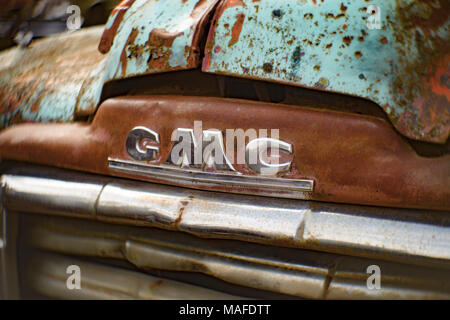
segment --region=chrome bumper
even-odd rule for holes
[[[450,298],[450,224],[448,212],[406,210],[321,203],[305,201],[213,193],[78,173],[61,170],[27,166],[16,166],[4,172],[1,179],[4,208],[9,212],[35,213],[93,220],[110,223],[110,225],[92,223],[76,219],[72,222],[51,222],[53,218],[46,217],[46,223],[35,222],[29,233],[29,243],[43,250],[81,256],[95,256],[126,260],[141,269],[153,269],[198,272],[238,285],[306,298]],[[381,290],[371,290],[366,287],[367,267],[374,264],[380,266],[384,285]],[[130,234],[114,224],[133,226],[153,227]],[[178,231],[176,241],[154,228]],[[229,239],[225,246],[212,240],[203,240],[199,238]],[[80,229],[92,230],[79,235],[74,226],[78,224]],[[57,223],[53,230],[45,226]]]

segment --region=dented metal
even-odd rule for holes
[[[342,93],[367,98],[377,103],[383,108],[398,131],[410,138],[432,142],[443,143],[447,140],[450,130],[450,91],[448,79],[450,75],[450,40],[449,25],[450,3],[446,1],[401,1],[383,0],[375,2],[381,11],[381,29],[369,29],[366,23],[370,16],[367,10],[369,2],[361,0],[328,1],[266,0],[225,0],[217,11],[207,40],[203,71],[262,80],[268,80],[322,90]]]
[[[202,237],[237,240],[282,246],[294,247],[355,256],[385,259],[421,265],[433,265],[448,268],[450,259],[450,228],[448,212],[434,212],[367,207],[284,199],[278,199],[197,191],[139,182],[124,181],[113,179],[97,179],[91,175],[72,173],[62,170],[43,170],[18,166],[19,171],[1,176],[6,210],[80,218],[120,224],[160,228],[192,234]],[[65,197],[69,189],[76,195],[71,200]],[[40,177],[45,172],[45,177]]]
[[[32,257],[25,267],[24,278],[27,282],[26,287],[32,289],[37,293],[47,297],[61,299],[128,300],[171,300],[175,299],[188,300],[209,300],[236,299],[240,297],[196,286],[169,280],[115,267],[84,261],[71,257],[67,257],[41,252]],[[79,290],[67,290],[67,267],[76,264],[82,271],[82,282]]]
[[[100,46],[100,52],[109,52],[107,64],[107,80],[124,78],[132,76],[177,70],[195,68],[199,66],[201,54],[200,42],[210,13],[213,9],[218,0],[173,0],[169,2],[161,0],[147,1],[143,0],[124,1],[122,6],[117,10],[113,12],[105,27],[105,31]]]
[[[26,242],[29,247],[61,254],[88,258],[110,258],[129,262],[144,272],[163,270],[180,273],[179,280],[183,279],[182,274],[186,272],[203,274],[235,285],[305,298],[323,299],[356,298],[410,299],[421,298],[450,298],[450,283],[447,270],[429,267],[420,267],[370,259],[364,259],[305,250],[269,247],[242,242],[206,239],[154,229],[147,229],[108,225],[80,220],[33,216],[26,216]],[[367,275],[366,270],[369,265],[378,265],[383,271],[381,290],[369,290],[366,285]]]

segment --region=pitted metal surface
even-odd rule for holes
[[[371,30],[365,25],[370,16],[367,12],[369,2],[360,0],[335,1],[295,0],[282,1],[272,0],[225,0],[217,11],[207,40],[203,71],[262,80],[267,80],[367,98],[379,104],[384,110],[398,131],[413,139],[442,143],[447,140],[450,130],[450,92],[448,78],[450,74],[450,44],[449,22],[450,9],[448,1],[401,1],[383,0],[376,3],[380,10],[381,28]]]

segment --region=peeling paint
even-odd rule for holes
[[[214,8],[218,0],[173,0],[169,7],[165,1],[159,0],[148,1],[142,0],[136,0],[125,12],[115,35],[109,54],[106,67],[107,73],[105,80],[119,79],[139,75],[194,68],[200,66],[200,46],[199,42],[204,31],[204,26],[210,13]],[[110,20],[116,19],[113,15]]]
[[[450,33],[449,28],[450,2],[444,0],[432,2],[379,0],[377,4],[381,10],[381,30],[369,30],[366,25],[366,14],[367,1],[360,0],[332,1],[263,0],[256,2],[249,0],[234,1],[226,0],[216,13],[206,46],[203,71],[234,76],[265,80],[342,93],[367,98],[379,104],[384,110],[397,130],[409,138],[438,143],[446,143],[450,130],[450,91],[447,84],[442,85],[441,78],[446,79],[450,76]],[[239,41],[234,41],[225,25],[234,25],[237,15],[245,16],[239,30]],[[226,52],[212,49],[218,47],[226,47],[228,43],[233,43]],[[267,62],[271,64],[270,73]]]
[[[27,122],[69,122],[74,120],[76,115],[82,115],[94,112],[100,99],[101,90],[103,85],[103,73],[105,57],[97,51],[98,40],[102,31],[102,27],[94,27],[70,34],[63,34],[33,42],[29,48],[13,48],[0,53],[0,129],[16,123]]]

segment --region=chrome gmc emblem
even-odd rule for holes
[[[151,129],[143,126],[137,126],[130,131],[125,142],[127,153],[134,161],[108,158],[109,169],[135,175],[141,175],[170,183],[197,187],[222,186],[238,188],[251,188],[255,190],[261,190],[263,194],[283,191],[283,194],[312,192],[314,184],[313,180],[305,179],[288,179],[279,177],[279,174],[290,171],[293,157],[293,148],[291,144],[273,137],[258,137],[250,132],[245,132],[249,143],[239,146],[239,142],[244,144],[247,139],[239,137],[244,131],[231,131],[231,139],[227,130],[227,148],[225,148],[223,133],[218,129],[198,130],[196,125],[194,129],[188,128],[179,128],[173,131],[171,139],[173,143],[168,158],[161,162],[160,155],[161,148],[159,134]],[[246,175],[235,168],[235,159],[240,168],[245,167],[256,175]],[[231,140],[234,144],[236,136],[238,143],[237,148],[228,144]],[[238,155],[234,156],[234,150],[238,150]],[[307,196],[300,196],[300,198],[307,198]]]

